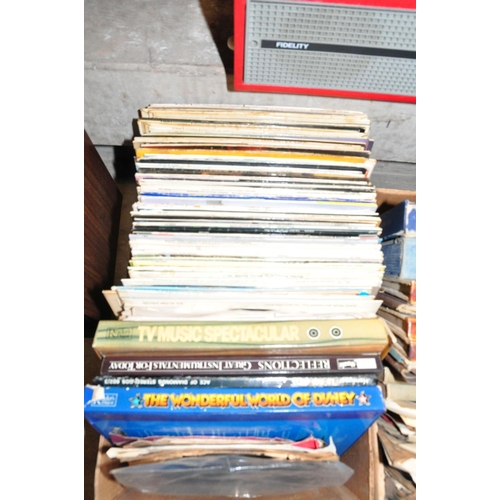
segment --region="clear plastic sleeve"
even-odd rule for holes
[[[342,485],[351,477],[354,471],[342,462],[330,460],[293,461],[240,455],[206,455],[198,457],[193,457],[141,465],[129,466],[112,470],[111,473],[122,486],[146,493],[176,495],[186,495],[225,496],[235,498],[252,498],[274,494],[291,494],[303,491]]]

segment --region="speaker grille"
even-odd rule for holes
[[[414,11],[349,6],[332,4],[249,0],[247,4],[245,47],[244,83],[255,84],[344,90],[414,96],[416,92],[416,16]]]

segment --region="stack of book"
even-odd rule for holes
[[[416,362],[417,358],[416,327],[416,202],[405,200],[381,215],[381,221],[384,257],[386,269],[382,285],[376,297],[383,301],[377,315],[385,319],[390,330],[391,346],[383,361],[384,367],[383,384],[387,410],[378,421],[378,434],[385,459],[386,488],[389,498],[413,498],[416,493]]]
[[[132,207],[131,252],[127,278],[104,294],[117,319],[100,322],[92,345],[102,359],[101,374],[85,392],[85,417],[112,445],[107,455],[137,467],[161,461],[234,454],[272,457],[278,463],[301,461],[304,468],[311,459],[330,467],[386,410],[380,383],[382,359],[390,347],[390,333],[385,322],[376,314],[383,300],[376,298],[384,273],[375,187],[369,181],[376,161],[370,157],[373,142],[369,136],[369,119],[361,112],[240,106],[152,105],[141,110],[138,125],[141,135],[135,138],[137,201]],[[335,472],[311,477],[310,486],[315,488],[338,476]],[[290,484],[283,480],[278,491],[285,494]],[[122,468],[116,477],[127,484]],[[255,494],[255,476],[248,486]]]

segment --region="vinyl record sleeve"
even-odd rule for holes
[[[202,388],[176,389],[172,388],[160,389],[86,386],[84,390],[84,414],[89,423],[109,441],[109,433],[119,431],[125,435],[139,437],[151,435],[203,435],[281,437],[297,441],[312,436],[329,443],[331,436],[340,456],[356,441],[385,410],[385,406],[381,389],[377,386],[328,387],[316,388],[292,388],[224,389],[206,390]]]
[[[256,377],[269,375],[276,376],[296,376],[339,375],[337,376],[367,374],[379,377],[382,373],[382,363],[379,355],[369,354],[348,356],[264,356],[260,357],[242,356],[204,356],[193,357],[185,356],[181,357],[170,354],[163,356],[142,356],[132,355],[104,356],[101,363],[100,375],[137,377],[180,376],[190,377],[211,376],[233,376]]]

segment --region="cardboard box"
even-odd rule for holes
[[[331,500],[383,500],[385,495],[383,467],[379,459],[377,435],[377,425],[373,424],[369,429],[354,445],[341,456],[340,461],[352,468],[354,472],[353,476],[342,486],[299,492],[294,495],[283,495],[261,496],[258,500],[316,500],[320,499]],[[106,452],[111,444],[101,436],[99,443],[99,449],[95,472],[95,500],[227,500],[227,496],[201,496],[157,495],[142,493],[121,486],[109,472],[120,465],[119,461],[107,458]]]
[[[270,497],[260,497],[260,500],[315,500],[319,499],[332,500],[381,500],[385,498],[384,476],[383,465],[380,461],[376,423],[341,456],[341,461],[352,468],[354,472],[353,476],[343,486],[324,490],[299,493],[293,496],[285,495]],[[94,471],[94,500],[223,500],[213,496],[204,499],[199,497],[161,496],[140,493],[124,488],[110,476],[109,471],[118,465],[117,461],[111,461],[105,453],[110,444],[103,438],[99,438],[96,466]],[[405,199],[416,201],[416,192],[387,189],[377,189],[377,202],[380,214],[396,205]],[[90,440],[97,433],[90,428],[85,438],[86,448],[91,449],[93,445]],[[94,368],[97,374],[99,363]],[[130,189],[135,189],[133,182]],[[86,370],[90,369],[87,362]]]

